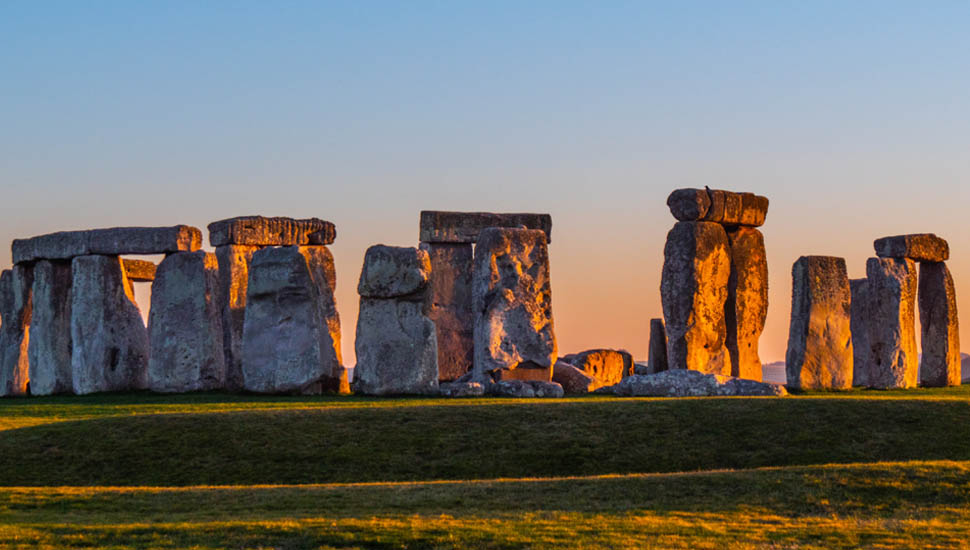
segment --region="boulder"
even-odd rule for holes
[[[491,384],[486,388],[486,392],[490,395],[502,397],[529,398],[537,397],[542,398],[559,398],[564,395],[563,388],[555,382],[543,381],[506,380]]]
[[[739,227],[727,232],[731,265],[725,309],[726,323],[726,345],[731,361],[731,375],[745,379],[762,380],[762,365],[759,355],[759,340],[765,325],[768,307],[768,268],[763,236],[759,230],[749,227]]]
[[[70,262],[41,260],[35,263],[33,271],[32,309],[28,348],[30,393],[34,395],[47,395],[71,392],[73,388],[71,366],[71,300],[72,274]]]
[[[431,243],[476,243],[483,229],[490,227],[517,228],[523,227],[527,229],[541,230],[545,233],[547,243],[551,242],[552,221],[550,214],[528,213],[450,212],[443,211],[421,211],[420,216],[420,241]]]
[[[445,382],[439,384],[439,394],[444,397],[479,397],[484,395],[485,389],[481,383],[475,382]]]
[[[148,326],[150,347],[148,374],[149,388],[153,391],[167,393],[216,390],[224,387],[226,374],[221,313],[217,299],[219,279],[218,262],[214,254],[197,251],[171,254],[159,264],[156,278],[152,285],[151,303]]]
[[[530,381],[529,383],[533,389],[535,397],[540,398],[562,398],[564,395],[564,390],[560,384],[550,381]]]
[[[868,282],[866,278],[850,279],[851,303],[851,316],[850,323],[853,352],[853,386],[868,386],[870,369],[869,362],[871,350],[868,337],[870,317],[868,307]]]
[[[553,368],[553,372],[552,381],[558,383],[562,388],[565,394],[585,394],[593,391],[603,386],[597,379],[588,373],[562,360],[557,360]]]
[[[707,374],[691,370],[674,369],[650,375],[636,375],[625,378],[617,384],[602,389],[598,392],[630,397],[690,397],[713,396],[783,396],[788,394],[783,385],[719,375]]]
[[[353,388],[355,392],[372,395],[415,394],[433,395],[439,392],[436,336],[434,323],[425,315],[425,304],[421,302],[361,297],[355,344],[357,359]]]
[[[957,305],[953,279],[945,263],[939,262],[925,262],[920,265],[918,280],[918,303],[922,334],[921,336],[922,352],[919,369],[919,383],[924,386],[944,386],[959,385],[961,381],[961,362]]]
[[[503,369],[516,369],[520,364],[549,369],[547,380],[551,379],[551,369],[558,356],[553,320],[548,251],[545,233],[540,230],[497,228],[486,228],[479,236],[474,255],[473,289],[474,335],[474,370],[480,375]]]
[[[878,257],[891,258],[906,258],[920,262],[945,262],[949,257],[949,249],[947,241],[933,234],[910,234],[880,238],[874,241],[875,251]]]
[[[59,232],[26,239],[13,240],[12,249],[14,263],[28,262],[40,259],[69,259],[84,255],[161,254],[183,251],[193,251],[201,248],[201,231],[194,227],[180,225],[171,227],[124,227],[78,231]]]
[[[794,264],[792,270],[793,283],[791,316],[786,363],[787,380],[789,388],[804,389],[847,389],[852,387],[853,365],[853,350],[851,336],[851,293],[844,258],[821,256],[802,256]]]
[[[71,360],[73,392],[79,394],[112,391],[125,391],[146,389],[149,346],[147,331],[134,298],[120,258],[116,256],[88,255],[74,258],[72,262],[71,317]]]
[[[606,386],[618,383],[621,379],[634,374],[634,362],[631,354],[623,350],[603,349],[593,349],[562,357],[563,361],[577,368],[596,379],[598,386]]]
[[[335,226],[331,222],[315,218],[297,219],[282,217],[242,216],[214,222],[208,225],[210,244],[215,247],[229,245],[274,246],[328,245],[334,242],[336,235]]]
[[[666,332],[663,319],[655,318],[650,320],[650,327],[647,368],[650,373],[657,373],[668,369],[667,352],[667,341]]]
[[[23,265],[14,265],[12,269],[4,270],[0,275],[0,341],[0,396],[18,396],[27,394],[29,377],[28,347],[29,343],[29,327],[31,323],[33,274],[32,267]]]
[[[465,243],[422,243],[420,247],[428,253],[431,265],[428,317],[435,323],[437,336],[439,381],[455,380],[471,370],[474,356],[474,318],[472,311],[473,244]]]
[[[223,334],[222,340],[226,373],[225,380],[225,388],[231,391],[239,391],[243,389],[242,360],[242,342],[249,274],[249,268],[253,254],[261,247],[244,245],[224,245],[216,247],[215,253],[218,263],[218,275],[219,279],[217,296]]]
[[[880,389],[916,387],[918,380],[918,361],[915,331],[915,312],[918,283],[916,266],[913,260],[902,258],[870,258],[867,263],[870,322],[869,326],[870,360],[869,386]]]
[[[293,393],[310,394],[325,391],[349,392],[346,370],[341,366],[339,317],[334,303],[335,274],[332,255],[326,246],[288,246],[260,249],[253,254],[248,281],[242,348],[242,369],[244,390],[258,393]]]
[[[134,282],[150,282],[154,281],[156,270],[156,266],[153,262],[136,259],[122,259],[124,269],[128,280]]]
[[[664,252],[664,261],[661,284],[661,295],[668,342],[668,366],[672,369],[689,369],[708,373],[731,374],[730,358],[726,346],[725,306],[730,272],[730,259],[727,236],[722,225],[709,222],[678,222],[668,234]]]
[[[427,251],[413,248],[374,245],[367,249],[358,285],[358,294],[363,298],[409,298],[423,300],[432,269]]]

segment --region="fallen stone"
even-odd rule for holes
[[[564,388],[558,383],[550,381],[532,381],[528,383],[533,387],[535,397],[540,398],[562,398],[564,395]]]
[[[853,365],[853,350],[851,336],[851,293],[844,258],[821,256],[802,256],[794,264],[792,270],[793,283],[791,316],[786,363],[787,380],[789,388],[804,389],[847,389],[852,387]]]
[[[654,318],[650,320],[650,327],[647,368],[650,373],[655,373],[668,370],[667,351],[667,341],[666,332],[663,319]]]
[[[487,394],[501,397],[530,398],[538,397],[541,398],[559,398],[564,395],[562,386],[554,382],[540,381],[505,380],[490,384],[486,389]]]
[[[258,393],[291,393],[310,394],[325,391],[348,392],[347,372],[341,365],[339,320],[334,301],[335,275],[332,255],[325,246],[265,248],[254,253],[250,267],[243,335],[242,373],[245,390]]]
[[[155,280],[156,266],[153,262],[135,259],[122,259],[124,270],[129,281],[138,282],[151,282]]]
[[[19,396],[27,394],[29,377],[29,361],[28,357],[29,329],[31,322],[31,298],[33,282],[33,270],[30,266],[14,265],[12,269],[4,270],[0,275],[0,342],[0,396]]]
[[[428,253],[431,265],[428,317],[435,323],[437,336],[439,381],[455,380],[471,370],[474,356],[474,318],[472,311],[473,244],[464,243],[422,243],[420,247]]]
[[[482,384],[475,382],[447,382],[439,384],[439,394],[444,397],[480,397],[484,395],[485,389]]]
[[[920,265],[918,280],[918,303],[922,333],[921,338],[922,352],[919,370],[919,381],[922,386],[946,386],[959,385],[961,381],[961,362],[957,305],[953,279],[945,263],[925,262]]]
[[[34,264],[33,274],[32,307],[28,350],[30,395],[47,395],[71,392],[73,388],[71,366],[71,300],[72,274],[70,262],[41,260]]]
[[[367,249],[358,285],[358,294],[364,298],[388,298],[424,300],[432,268],[427,251],[413,248],[374,245]]]
[[[717,396],[783,396],[788,394],[783,385],[719,375],[707,374],[691,370],[673,369],[650,375],[636,375],[625,378],[617,384],[600,389],[596,393],[611,393],[618,396],[638,397],[694,397]]]
[[[516,369],[520,364],[549,369],[547,380],[551,379],[551,369],[558,355],[552,310],[548,252],[545,233],[539,230],[498,228],[487,228],[481,232],[474,254],[473,299],[475,316],[474,331],[474,370],[481,375],[502,369]]]
[[[551,241],[552,220],[550,214],[526,213],[449,212],[445,211],[422,211],[420,215],[420,241],[431,243],[476,243],[482,230],[489,227],[516,228],[524,227],[528,229],[541,230],[545,233],[547,243]]]
[[[171,254],[159,264],[156,278],[152,285],[151,303],[148,326],[150,347],[148,370],[149,389],[156,392],[173,393],[216,390],[224,388],[226,375],[221,314],[217,298],[219,279],[217,259],[214,254],[197,251]]]
[[[553,374],[552,381],[558,383],[566,394],[585,394],[595,390],[603,385],[596,378],[580,369],[562,360],[558,360],[553,367]]]
[[[71,315],[71,378],[75,395],[109,391],[124,391],[146,389],[149,348],[147,331],[133,296],[120,259],[116,256],[88,255],[74,258],[72,262]]]
[[[223,334],[224,361],[226,370],[225,388],[231,391],[241,391],[244,387],[242,369],[242,342],[249,274],[249,268],[253,254],[261,247],[244,245],[223,245],[216,248],[215,252],[219,267],[218,271],[219,281],[217,297],[219,304]]]
[[[433,395],[439,392],[435,325],[425,314],[425,303],[419,302],[361,297],[355,344],[357,359],[353,388],[355,392],[371,395],[415,394],[422,395]]]
[[[654,374],[658,371],[654,371],[652,366],[647,362],[635,362],[634,367],[634,374],[643,375]]]
[[[851,302],[851,318],[850,322],[853,353],[853,386],[868,386],[870,369],[869,363],[871,351],[868,335],[869,330],[868,326],[871,318],[868,309],[868,282],[866,278],[850,280]]]
[[[634,362],[631,354],[623,350],[601,349],[593,349],[574,354],[566,355],[562,359],[567,363],[594,377],[600,386],[612,385],[618,383],[621,379],[634,374]]]
[[[40,259],[69,259],[84,255],[163,254],[181,251],[193,251],[201,248],[201,231],[194,227],[179,225],[171,227],[124,227],[78,231],[59,232],[26,239],[15,239],[12,244],[12,254],[14,263],[28,262]]]
[[[315,218],[297,219],[281,217],[243,216],[212,222],[208,226],[210,244],[215,247],[230,245],[279,246],[328,245],[334,242],[336,235],[334,223]]]
[[[749,227],[739,227],[727,232],[731,266],[725,310],[726,320],[726,344],[731,364],[731,375],[745,379],[762,380],[762,365],[759,355],[759,341],[765,325],[768,307],[768,268],[763,236],[759,230]]]
[[[877,256],[891,258],[906,258],[922,262],[942,262],[949,259],[949,249],[947,241],[932,234],[912,234],[880,238],[874,241],[874,246]]]
[[[726,339],[725,307],[730,270],[730,259],[727,236],[722,225],[709,222],[678,222],[668,234],[664,252],[665,257],[661,283],[661,295],[668,342],[668,365],[670,369],[689,369],[708,373],[727,374],[731,372],[730,356],[725,345]]]
[[[912,259],[882,258],[870,258],[867,263],[870,323],[869,328],[869,339],[871,351],[869,386],[880,389],[916,387],[918,380],[918,361],[915,331],[915,317],[916,297],[918,284],[916,266]]]
[[[491,381],[510,380],[533,381],[545,381],[547,382],[552,380],[552,369],[536,365],[529,362],[525,362],[519,364],[515,369],[500,369],[490,372]]]

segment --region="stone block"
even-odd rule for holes
[[[871,351],[869,340],[869,324],[871,320],[868,302],[868,282],[866,278],[850,279],[851,303],[851,319],[850,323],[853,352],[853,386],[860,386],[865,387],[869,385],[869,374],[871,369],[869,364]]]
[[[667,352],[667,341],[666,332],[663,319],[660,318],[650,319],[650,326],[647,370],[651,373],[657,373],[668,369]]]
[[[362,297],[367,298],[424,300],[432,269],[428,253],[424,250],[412,248],[376,245],[370,247],[366,252],[358,286],[358,294]]]
[[[592,349],[564,356],[563,361],[594,377],[597,381],[598,386],[607,386],[615,384],[624,378],[634,374],[634,362],[631,354],[623,350],[603,349]]]
[[[198,250],[201,246],[201,231],[194,227],[179,225],[170,227],[125,227],[52,233],[31,238],[14,240],[12,244],[12,255],[15,263],[29,262],[41,259],[64,260],[84,255],[105,255],[112,256],[128,254],[142,254],[149,255]]]
[[[135,259],[122,259],[124,270],[129,281],[136,282],[151,282],[155,280],[156,266],[153,262]]]
[[[282,217],[242,216],[214,222],[208,225],[210,244],[215,247],[230,245],[277,246],[329,245],[334,242],[336,235],[335,226],[331,222],[315,218],[297,219]]]
[[[875,240],[874,245],[875,251],[878,257],[897,258],[907,258],[921,262],[945,262],[949,257],[949,249],[947,241],[933,234],[910,234],[882,238]]]
[[[920,265],[918,284],[918,303],[922,334],[921,336],[922,352],[919,370],[919,381],[922,386],[946,386],[961,385],[961,362],[958,313],[953,279],[945,263],[939,262],[925,262]]]
[[[726,346],[730,355],[732,376],[760,381],[762,377],[762,365],[759,354],[759,341],[765,325],[768,307],[768,267],[763,236],[759,230],[749,227],[739,227],[727,232],[731,266],[725,310],[726,321]]]
[[[45,395],[69,393],[73,390],[71,363],[71,292],[73,277],[70,262],[41,260],[35,263],[33,272],[32,309],[28,348],[30,393],[34,395]]]
[[[466,243],[422,243],[421,248],[429,254],[431,269],[428,300],[430,305],[428,315],[436,325],[437,338],[439,381],[454,381],[471,370],[474,358],[474,318],[472,310],[473,245]]]
[[[476,243],[482,230],[489,227],[518,228],[541,230],[546,234],[547,243],[551,242],[552,221],[550,214],[530,213],[497,213],[475,212],[422,211],[420,215],[420,241],[432,243]]]
[[[870,258],[867,263],[870,321],[869,328],[869,341],[871,349],[869,386],[880,389],[916,387],[918,382],[918,360],[915,330],[915,314],[918,280],[915,261],[904,258]]]
[[[433,395],[438,393],[438,375],[435,324],[425,315],[425,303],[412,301],[361,297],[355,344],[357,360],[353,385],[354,391],[370,395],[387,395],[404,394]]]
[[[594,377],[588,373],[562,360],[558,360],[554,366],[553,371],[552,381],[560,384],[566,394],[576,395],[589,393],[597,389],[603,385]]]
[[[223,334],[224,361],[226,369],[225,388],[231,391],[239,391],[243,389],[242,363],[242,341],[249,273],[249,267],[254,253],[262,247],[243,245],[223,245],[216,248],[215,252],[219,267],[218,272],[219,280],[217,297],[219,304]]]
[[[4,270],[0,275],[0,339],[0,396],[19,396],[27,394],[29,377],[29,327],[31,323],[32,303],[33,269],[29,266],[16,265],[12,269]]]

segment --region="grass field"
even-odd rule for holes
[[[262,397],[203,394],[172,396],[137,394],[1,400],[0,409],[0,546],[34,548],[709,548],[964,548],[970,538],[970,386],[931,390],[805,394],[780,398],[624,399],[597,396],[559,400],[476,400]]]

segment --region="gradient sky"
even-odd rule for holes
[[[802,254],[845,256],[851,277],[862,277],[876,236],[932,231],[949,240],[960,310],[970,312],[968,216],[970,184],[970,2],[537,2],[130,2],[6,0],[0,9],[0,242],[60,230],[129,225],[205,225],[217,219],[246,214],[320,217],[337,223],[336,256],[345,363],[353,365],[353,337],[357,311],[356,286],[364,251],[372,243],[415,246],[421,209],[550,212],[554,223],[551,257],[555,318],[562,354],[592,347],[619,347],[645,358],[649,318],[661,316],[659,284],[665,235],[673,223],[664,199],[676,187],[699,186],[757,192],[771,198],[765,233],[770,271],[770,310],[761,344],[763,362],[784,359],[789,319],[792,263]],[[0,267],[10,266],[9,248],[3,244]],[[963,342],[970,342],[969,319],[962,326]]]

